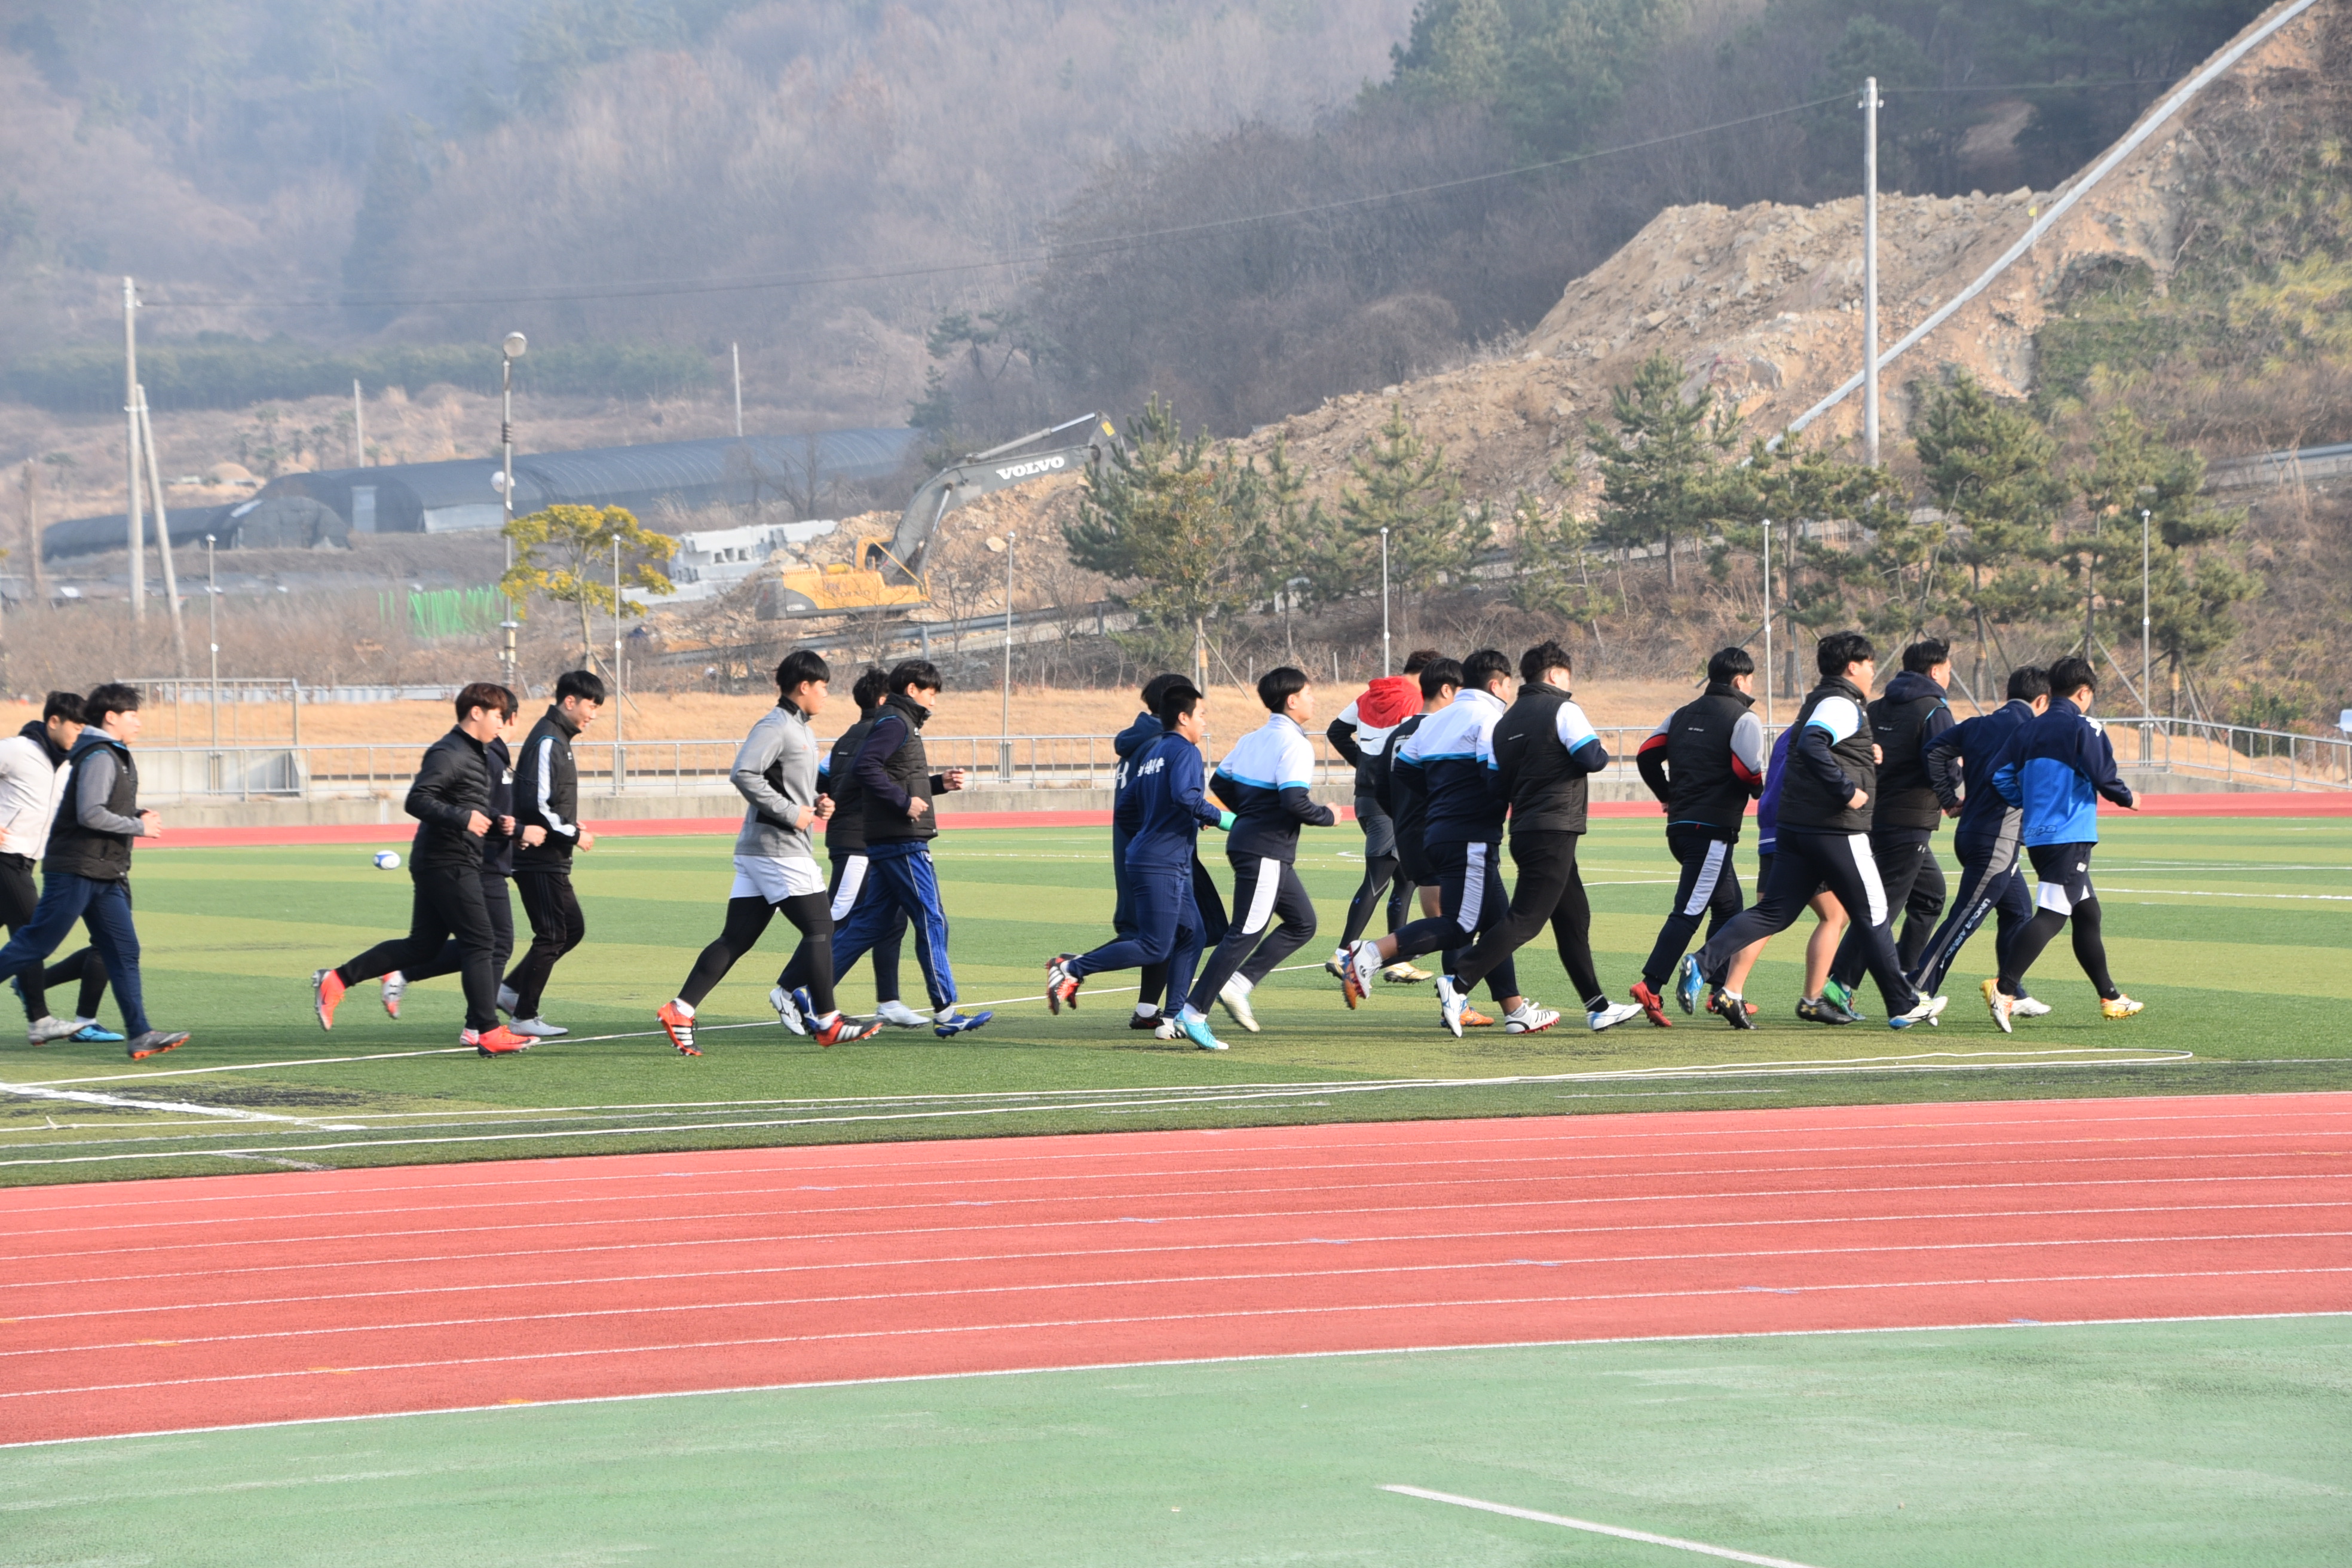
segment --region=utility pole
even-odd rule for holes
[[[352,386],[354,423],[353,455],[353,468],[368,467],[364,434],[363,398],[361,381],[355,377]]]
[[[178,595],[163,480],[144,391],[143,384],[136,388],[139,432],[149,482],[152,487],[155,522],[164,589],[174,641],[177,675],[184,679],[187,673],[183,614]]]
[[[125,371],[127,510],[130,592],[134,626],[143,625],[145,609],[144,533],[141,497],[141,470],[135,327],[136,295],[134,279],[127,275],[123,279],[123,321],[126,361]]]
[[[1874,76],[1865,80],[1861,106],[1865,114],[1865,184],[1864,207],[1864,434],[1865,461],[1871,467],[1877,468],[1880,458],[1880,414],[1877,236],[1877,112],[1882,104]]]
[[[511,390],[511,364],[527,351],[527,339],[520,331],[509,331],[501,342],[502,409],[501,435],[503,464],[500,488],[503,504],[506,572],[511,574],[514,563],[514,546],[511,530],[514,520],[513,437]],[[506,600],[506,614],[499,626],[503,637],[500,659],[503,684],[510,689],[517,689],[517,634],[519,623],[516,602],[509,595]]]
[[[616,534],[613,541],[613,563],[614,600],[614,656],[613,661],[614,728],[614,732],[613,793],[616,796],[622,794],[625,773],[624,721],[626,700],[621,679],[623,647],[623,601],[621,595],[621,538]]]
[[[2141,728],[2141,759],[2148,761],[2152,751],[2149,728],[2145,721],[2152,717],[2151,690],[2151,615],[2150,610],[2151,511],[2143,507],[2143,553],[2142,679],[2139,684],[2144,722]]]
[[[1382,647],[1383,650],[1382,673],[1386,677],[1393,672],[1391,647],[1390,609],[1391,580],[1389,545],[1390,530],[1384,527],[1380,530],[1381,558]]]
[[[1773,610],[1771,588],[1771,520],[1763,520],[1762,587],[1763,613],[1763,658],[1766,712],[1764,721],[1769,730],[1773,721],[1774,678],[1772,664],[1772,630]]]
[[[208,532],[205,536],[211,699],[210,702],[212,746],[218,749],[219,687],[217,626],[217,591],[215,566],[215,536]]]
[[[24,542],[28,558],[32,599],[37,602],[46,598],[45,573],[42,563],[37,496],[37,468],[34,460],[28,458],[24,462],[22,475]]]
[[[740,372],[740,343],[730,342],[730,357],[732,362],[735,426],[735,435],[740,441],[744,436]]]

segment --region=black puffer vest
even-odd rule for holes
[[[930,774],[920,730],[929,712],[900,691],[888,695],[876,719],[893,714],[906,721],[906,738],[884,763],[884,772],[911,799],[931,802]],[[935,812],[928,809],[918,817],[908,817],[904,807],[868,795],[863,804],[866,841],[869,846],[885,842],[936,837]]]
[[[1861,720],[1853,732],[1832,746],[1832,755],[1853,784],[1871,797],[1859,810],[1850,807],[1844,799],[1834,799],[1796,751],[1796,742],[1792,742],[1786,783],[1780,795],[1778,822],[1780,827],[1827,833],[1866,834],[1871,828],[1877,791],[1876,765],[1871,751],[1874,743],[1867,715],[1861,712],[1867,694],[1843,676],[1827,679],[1808,696],[1794,721],[1800,736],[1822,701],[1843,697],[1853,704]]]
[[[1588,826],[1588,775],[1577,770],[1558,732],[1557,714],[1570,694],[1561,689],[1540,683],[1528,683],[1496,725],[1492,742],[1499,772],[1510,781],[1510,830],[1513,836],[1543,832],[1584,833]]]
[[[1754,792],[1734,769],[1733,738],[1738,725],[1752,708],[1752,700],[1727,684],[1711,684],[1703,695],[1675,711],[1669,720],[1666,755],[1669,794],[1667,815],[1670,824],[1699,824],[1736,842]]]
[[[133,835],[89,829],[80,823],[78,807],[80,787],[79,770],[96,751],[111,749],[119,771],[106,807],[121,817],[138,816],[138,773],[130,749],[94,724],[86,727],[72,751],[68,766],[77,775],[68,780],[65,795],[53,824],[44,859],[45,875],[76,875],[98,880],[126,881],[131,868]]]

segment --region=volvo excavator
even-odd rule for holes
[[[947,512],[988,494],[1033,479],[1100,463],[1119,435],[1105,415],[1092,413],[974,455],[932,477],[913,495],[892,538],[859,539],[853,562],[788,569],[760,583],[755,602],[758,619],[773,620],[915,606],[929,602],[923,564],[939,523]]]

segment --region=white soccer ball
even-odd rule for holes
[[[373,857],[373,864],[380,870],[391,870],[398,868],[402,863],[400,855],[396,852],[384,850],[376,853]]]

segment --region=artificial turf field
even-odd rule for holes
[[[1632,1563],[1686,1560],[1686,1550],[1380,1489],[1401,1485],[1800,1563],[2351,1563],[2352,1319],[2326,1281],[2352,1262],[2331,1215],[2282,1231],[2305,1288],[2279,1318],[1541,1344],[857,1383],[49,1443],[0,1449],[0,1563],[473,1562]],[[173,1108],[6,1097],[0,1157],[16,1184],[275,1169],[256,1193],[328,1192],[320,1167],[910,1137],[1743,1108],[1802,1118],[1807,1106],[2247,1092],[2258,1125],[2268,1093],[2352,1088],[2341,1008],[2352,987],[2341,821],[2162,819],[2113,823],[2099,867],[2117,980],[2150,1009],[2129,1025],[2101,1025],[2061,943],[2036,976],[2058,1013],[2003,1039],[1956,970],[1952,1020],[1936,1033],[1809,1029],[1787,1016],[1794,964],[1759,969],[1765,1026],[1449,1039],[1423,993],[1381,994],[1350,1016],[1318,971],[1278,978],[1259,993],[1265,1031],[1216,1058],[1132,1035],[1108,984],[1072,1018],[1024,1001],[955,1043],[901,1034],[824,1054],[760,1021],[772,963],[759,963],[710,998],[704,1019],[744,1021],[688,1062],[650,1037],[542,1047],[518,1061],[443,1052],[457,1024],[448,982],[419,988],[395,1025],[355,992],[331,1036],[310,1022],[304,977],[400,922],[407,889],[352,849],[149,854],[137,876],[152,1011],[197,1040],[141,1071],[97,1047],[10,1048],[6,1082]],[[723,839],[608,840],[581,868],[591,943],[560,970],[550,1010],[581,1034],[641,1031],[711,928],[727,878]],[[951,835],[940,848],[967,1004],[1034,994],[1041,959],[1097,930],[1109,900],[1099,833],[1047,829]],[[1629,983],[1671,886],[1650,824],[1601,823],[1584,856],[1603,975]],[[2319,1131],[2267,1150],[2241,1179],[2326,1184],[2338,1151]],[[1325,848],[1303,868],[1335,928],[1354,864]],[[2193,1145],[2131,1178],[2201,1182]],[[539,1328],[478,1329],[484,1356],[525,1350]],[[1524,966],[1531,994],[1564,1000],[1554,958]],[[1753,1283],[1759,1323],[1809,1298]],[[139,1316],[118,1330],[142,1344],[184,1328]],[[2129,1143],[2090,1126],[2049,1146]],[[266,1338],[293,1309],[254,1309],[249,1326]],[[1170,1354],[1143,1329],[1121,1360]],[[159,1187],[194,1201],[236,1183]]]

